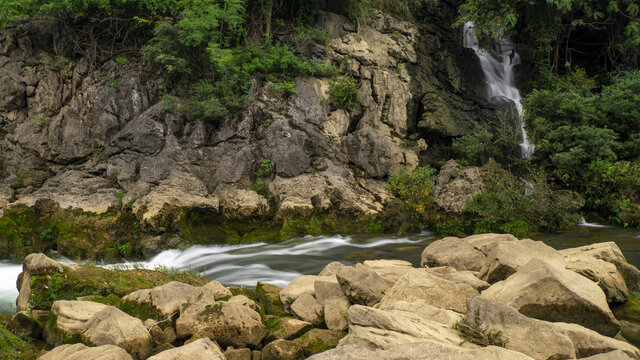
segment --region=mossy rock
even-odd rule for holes
[[[39,350],[35,345],[20,339],[4,327],[0,325],[0,359],[5,360],[27,360],[36,359],[39,352]]]
[[[277,286],[263,282],[258,282],[256,287],[257,301],[260,306],[264,309],[266,314],[270,315],[281,316],[285,316],[282,303],[279,297],[279,294],[282,289]]]
[[[343,331],[339,331],[324,329],[312,329],[294,341],[301,345],[304,351],[306,357],[332,349],[336,347],[341,339],[347,335],[347,333]]]
[[[143,321],[150,319],[158,321],[165,320],[165,316],[158,310],[149,303],[140,303],[133,301],[124,301],[118,296],[114,294],[106,296],[90,296],[82,299],[109,305],[114,306],[131,316],[135,317]],[[161,329],[171,326],[171,323],[165,322],[161,322],[159,325]]]
[[[137,290],[151,288],[173,281],[177,281],[196,286],[207,284],[208,280],[189,274],[174,273],[170,271],[134,270],[122,270],[116,271],[93,266],[74,265],[68,266],[64,265],[64,272],[51,275],[35,276],[31,282],[31,292],[29,303],[32,309],[49,310],[55,300],[74,300],[80,297],[93,296],[108,296],[112,294],[116,296],[121,297]]]
[[[616,318],[616,319],[623,320],[640,325],[640,294],[635,292],[630,292],[629,295],[628,300],[622,305],[617,306],[612,309]]]
[[[268,334],[265,339],[267,341],[272,341],[277,339],[292,340],[301,336],[305,333],[312,329],[312,324],[292,317],[281,317],[270,315],[266,315],[263,320],[263,323],[268,330]]]

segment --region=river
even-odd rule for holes
[[[264,244],[195,246],[184,250],[167,250],[149,260],[138,264],[150,269],[161,266],[177,268],[181,270],[198,270],[205,278],[218,280],[227,285],[254,287],[257,281],[265,281],[283,287],[295,278],[303,274],[316,274],[322,270],[326,264],[335,261],[350,264],[369,259],[399,259],[409,261],[418,267],[422,249],[435,240],[435,236],[427,231],[410,237],[386,236],[358,236],[348,237],[342,236],[304,237],[292,239],[279,244]],[[575,231],[537,234],[531,237],[558,249],[580,246],[598,242],[615,241],[631,264],[640,267],[640,230],[611,227],[584,226]],[[22,269],[20,265],[0,262],[0,312],[15,312],[15,299],[18,294],[15,285],[17,277]]]

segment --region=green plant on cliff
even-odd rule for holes
[[[400,168],[389,177],[387,185],[392,194],[402,201],[405,207],[422,221],[430,221],[433,214],[437,207],[435,202],[434,193],[435,170],[430,167],[426,166],[424,167],[419,167],[413,171],[410,171],[404,167]]]
[[[340,76],[329,80],[329,99],[331,104],[337,108],[341,108],[347,110],[352,110],[359,103],[358,90],[358,85],[352,77],[348,76]]]

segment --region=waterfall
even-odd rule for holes
[[[520,63],[520,59],[518,54],[515,50],[515,45],[510,41],[504,38],[498,39],[496,46],[490,51],[480,49],[477,38],[473,35],[473,23],[467,22],[464,26],[464,47],[473,49],[478,58],[486,80],[487,86],[487,100],[504,98],[514,102],[519,115],[518,120],[519,125],[522,135],[522,142],[519,144],[521,149],[522,158],[526,159],[530,159],[535,149],[535,145],[530,142],[522,118],[523,111],[520,94],[515,84],[514,67]]]

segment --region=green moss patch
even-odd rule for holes
[[[5,360],[29,360],[36,359],[39,351],[35,346],[20,339],[4,327],[0,325],[0,359]]]
[[[209,281],[190,274],[178,274],[171,272],[144,270],[125,270],[115,271],[93,266],[74,266],[65,268],[64,273],[34,277],[31,282],[32,291],[29,301],[33,309],[49,310],[53,302],[57,300],[73,300],[79,297],[92,296],[98,296],[107,297],[112,294],[116,296],[121,297],[139,289],[152,288],[173,281],[177,281],[200,287]],[[135,312],[133,308],[129,311]]]
[[[339,331],[323,329],[313,329],[296,339],[295,341],[302,346],[306,357],[335,348],[340,340],[348,334],[343,331]]]
[[[634,292],[629,292],[629,296],[627,301],[622,305],[617,306],[612,309],[615,315],[616,319],[628,321],[640,325],[640,293]]]

